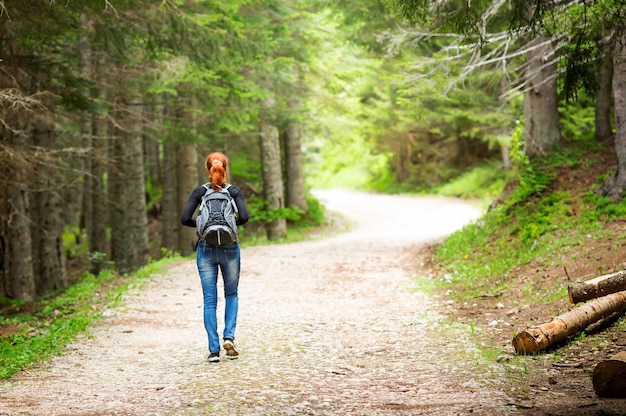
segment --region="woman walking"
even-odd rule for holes
[[[223,345],[227,358],[236,359],[239,355],[234,343],[238,309],[238,287],[240,272],[240,248],[237,240],[205,239],[200,238],[197,247],[196,260],[203,293],[204,305],[204,324],[208,336],[209,362],[220,362],[220,341],[217,326],[217,316],[216,312],[218,299],[217,288],[218,268],[221,272],[224,285],[225,309],[223,339]],[[236,226],[244,224],[250,219],[245,202],[243,193],[239,187],[227,183],[226,170],[228,166],[228,158],[220,152],[210,153],[205,162],[205,168],[209,178],[209,182],[194,189],[191,194],[181,217],[181,223],[186,226],[197,227],[196,220],[192,216],[201,203],[204,195],[211,192],[228,192],[236,205]]]

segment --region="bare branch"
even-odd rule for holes
[[[109,0],[105,0],[105,6],[104,10],[105,12],[108,10],[112,10],[113,14],[117,17],[119,18],[119,14],[118,13],[114,6],[111,4]]]
[[[438,51],[448,56],[444,58],[434,58],[422,61],[412,66],[419,71],[428,66],[434,67],[428,73],[438,70],[446,71],[449,63],[454,60],[459,60],[466,63],[460,74],[455,75],[448,88],[453,88],[461,83],[474,71],[494,67],[501,70],[508,83],[508,90],[502,97],[511,97],[526,91],[529,81],[518,83],[519,73],[524,72],[527,79],[532,79],[536,73],[549,65],[553,65],[559,61],[559,52],[567,46],[566,33],[562,33],[551,37],[547,37],[541,42],[536,43],[530,40],[522,43],[518,46],[514,46],[516,42],[521,41],[528,32],[528,28],[520,28],[514,31],[509,31],[489,33],[487,28],[490,22],[497,16],[502,14],[502,9],[509,2],[506,0],[492,0],[492,2],[480,17],[477,35],[481,37],[479,42],[469,42],[469,36],[455,33],[441,33],[435,34],[415,28],[400,28],[399,33],[395,35],[386,34],[391,51],[398,52],[403,46],[416,46],[419,42],[436,37],[451,38],[450,44]],[[511,67],[510,63],[546,46],[550,47],[550,55],[543,57],[543,63],[539,69],[534,69],[535,73],[528,73],[528,65],[524,63]],[[584,4],[584,0],[566,0],[555,2],[553,12],[565,11],[574,6]],[[439,0],[432,3],[430,10],[434,13],[449,5],[450,0]],[[426,76],[425,74],[409,77],[409,82],[413,82]],[[565,72],[562,67],[559,73]],[[554,81],[550,78],[547,82]],[[468,0],[467,4],[472,7]]]
[[[6,7],[3,0],[0,0],[0,16],[5,15],[6,15],[8,20],[10,21],[11,20],[11,16],[10,16]]]

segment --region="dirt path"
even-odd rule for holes
[[[474,207],[444,199],[382,196],[326,191],[317,194],[331,210],[342,212],[356,224],[350,232],[328,239],[290,244],[243,249],[239,325],[236,339],[241,359],[214,364],[206,362],[206,338],[202,323],[201,294],[194,261],[184,261],[161,276],[155,276],[140,290],[135,290],[121,308],[109,312],[90,337],[70,346],[67,354],[56,358],[43,368],[24,372],[0,388],[0,415],[311,415],[414,415],[509,414],[508,398],[483,379],[488,371],[478,363],[470,342],[464,342],[468,332],[445,324],[429,298],[411,288],[416,265],[411,260],[420,245],[437,240],[480,215]],[[395,211],[388,227],[383,230],[383,201],[390,201]]]

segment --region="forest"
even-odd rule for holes
[[[0,95],[0,297],[30,302],[74,284],[86,275],[110,269],[123,275],[169,253],[191,255],[195,230],[180,226],[180,214],[192,189],[207,180],[202,161],[212,151],[224,151],[231,160],[230,180],[243,188],[252,216],[242,238],[261,235],[279,242],[294,224],[319,221],[319,207],[309,191],[316,188],[345,187],[385,192],[414,193],[433,191],[472,169],[484,169],[484,196],[495,200],[518,175],[574,142],[611,144],[617,162],[615,171],[605,177],[597,193],[620,202],[626,185],[626,18],[626,3],[619,0],[595,1],[536,0],[525,2],[500,0],[482,1],[366,0],[361,2],[313,0],[267,1],[147,0],[1,0]]]

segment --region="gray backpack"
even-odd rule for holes
[[[227,184],[219,191],[212,189],[208,183],[203,185],[207,190],[202,198],[198,215],[196,219],[197,231],[199,238],[210,245],[215,246],[219,246],[237,241],[237,228],[236,221],[238,214],[238,210],[234,200],[228,190],[231,185]]]

